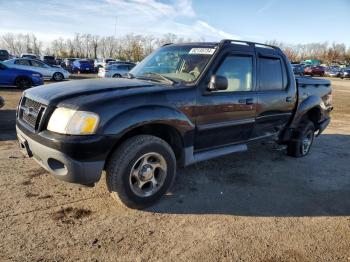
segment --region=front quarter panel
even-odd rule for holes
[[[129,131],[140,126],[151,124],[164,124],[175,128],[181,135],[185,141],[187,140],[186,136],[190,134],[195,128],[195,124],[187,117],[185,113],[177,110],[173,108],[162,106],[145,106],[143,107],[135,108],[121,113],[116,116],[106,123],[103,129],[102,133],[109,135],[116,134],[120,137],[127,133]],[[183,110],[191,110],[189,107]]]

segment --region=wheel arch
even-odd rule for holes
[[[294,120],[291,127],[293,128],[297,128],[302,120],[306,118],[308,118],[315,124],[315,128],[317,128],[319,123],[319,121],[321,118],[321,104],[323,103],[321,97],[317,96],[310,96],[306,99],[298,106]]]
[[[33,85],[33,81],[32,81],[31,77],[30,77],[26,75],[18,75],[20,76],[16,76],[14,80],[14,85],[16,85],[18,80],[21,79],[26,79],[30,81],[31,85]]]
[[[126,140],[131,137],[142,134],[153,135],[166,141],[172,148],[178,161],[181,161],[183,153],[183,149],[188,146],[193,144],[194,125],[183,113],[171,108],[160,106],[145,107],[137,108],[118,115],[109,122],[103,132],[105,134],[119,134],[118,139],[108,154],[106,160],[107,163],[112,153]]]

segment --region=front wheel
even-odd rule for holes
[[[301,157],[305,156],[309,153],[311,148],[313,144],[314,138],[315,128],[314,123],[309,120],[307,120],[302,122],[300,126],[293,136],[292,140],[288,143],[287,148],[287,154],[294,157]]]
[[[53,79],[55,81],[62,81],[64,78],[63,74],[58,72],[56,72],[55,74],[54,72]]]
[[[25,77],[20,77],[16,79],[15,84],[18,87],[16,88],[23,89],[29,88],[33,85],[32,84],[31,80]]]
[[[171,186],[175,178],[176,170],[176,159],[173,151],[167,142],[157,137],[148,135],[138,135],[127,140],[113,153],[107,164],[106,173],[106,178],[107,186],[112,196],[123,204],[131,208],[141,209],[153,204],[161,198]]]

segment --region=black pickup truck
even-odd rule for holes
[[[200,161],[247,150],[250,143],[269,139],[286,146],[288,156],[301,157],[308,154],[315,136],[321,133],[329,123],[332,104],[330,81],[308,77],[295,78],[289,61],[280,49],[274,46],[241,41],[224,40],[219,43],[168,44],[160,48],[146,58],[123,78],[73,81],[36,87],[25,91],[18,106],[17,117],[17,133],[22,150],[58,178],[64,181],[86,185],[93,185],[100,180],[102,171],[106,170],[106,180],[109,191],[123,203],[131,208],[143,208],[152,204],[166,192],[174,181],[177,165],[186,166]]]

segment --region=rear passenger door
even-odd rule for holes
[[[257,54],[257,64],[258,68],[257,81],[257,97],[258,99],[256,113],[256,120],[252,137],[253,139],[271,136],[280,132],[287,124],[292,114],[294,108],[296,96],[295,89],[290,88],[290,79],[287,72],[287,66],[284,59],[276,52],[272,54],[268,52]]]
[[[30,60],[24,59],[18,59],[14,61],[15,68],[18,68],[28,70],[32,70],[30,69],[31,65],[29,61]]]
[[[44,63],[34,60],[30,60],[31,66],[31,70],[41,73],[44,77],[48,77],[50,78],[52,77],[52,73],[49,66]]]

